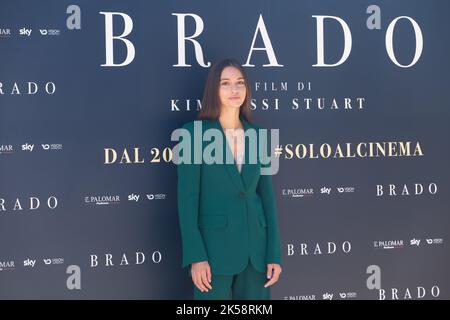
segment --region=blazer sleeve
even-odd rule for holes
[[[185,267],[195,262],[207,261],[208,257],[202,236],[198,227],[198,217],[200,192],[201,164],[194,164],[194,137],[193,122],[184,125],[183,128],[189,130],[191,139],[191,159],[190,163],[179,163],[177,166],[177,184],[178,212],[182,243],[183,258],[182,267]]]
[[[263,207],[265,214],[268,228],[267,232],[268,232],[267,248],[266,263],[275,263],[280,264],[282,263],[281,250],[281,245],[277,214],[276,197],[273,191],[272,175],[260,175],[257,187],[257,193],[261,196]],[[270,155],[270,133],[268,130],[267,145],[267,155]],[[269,167],[270,163],[266,164],[261,164],[262,167]]]

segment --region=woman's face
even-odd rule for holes
[[[219,85],[219,96],[221,104],[221,108],[234,108],[239,109],[242,104],[244,103],[246,95],[246,86],[245,81],[241,72],[237,68],[230,66],[223,68]]]

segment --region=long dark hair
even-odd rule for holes
[[[251,111],[250,107],[251,97],[251,92],[247,74],[239,62],[235,59],[231,58],[227,58],[213,65],[210,70],[207,79],[202,100],[202,107],[197,116],[197,120],[218,120],[220,113],[220,102],[219,93],[220,77],[224,68],[230,66],[237,68],[243,76],[246,88],[246,96],[244,101],[240,108],[239,115],[244,117],[247,122],[251,123]]]

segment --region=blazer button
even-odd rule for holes
[[[245,192],[241,191],[240,190],[239,196],[242,198],[245,196]]]

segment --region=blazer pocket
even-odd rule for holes
[[[266,227],[267,225],[265,216],[263,214],[259,214],[261,215],[258,215],[258,219],[261,225],[261,226]]]
[[[202,228],[222,228],[227,227],[228,223],[228,216],[226,215],[202,215],[200,216],[199,217],[199,227]]]

